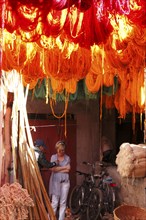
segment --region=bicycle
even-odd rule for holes
[[[116,183],[114,183],[112,177],[110,177],[108,172],[107,172],[106,168],[103,163],[99,163],[100,167],[102,168],[99,174],[94,174],[94,178],[96,179],[96,188],[98,188],[101,192],[102,196],[101,197],[101,202],[100,206],[101,206],[99,217],[100,215],[99,219],[103,219],[101,218],[107,213],[113,214],[113,213],[115,206],[115,191]],[[90,193],[89,204],[87,208],[87,218],[90,216],[92,216],[92,214],[94,211],[92,205],[94,203],[94,199],[95,195],[93,190],[91,194]],[[94,220],[95,219],[90,217],[90,219]]]
[[[93,220],[91,219],[97,220],[99,215],[101,211],[102,198],[102,194],[100,189],[96,188],[96,178],[94,174],[95,168],[95,164],[91,164],[87,162],[83,162],[83,164],[89,165],[92,167],[92,171],[89,173],[85,173],[80,171],[76,171],[79,175],[83,175],[84,177],[82,184],[80,185],[75,186],[72,191],[69,200],[69,206],[73,215],[78,214],[80,215],[85,214],[87,220]],[[92,208],[92,213],[90,212],[91,210]],[[92,199],[91,201],[91,197],[92,195]],[[90,206],[90,210],[89,208]],[[87,211],[88,209],[88,213]]]
[[[81,214],[85,213],[86,217],[86,220],[95,220],[102,219],[102,218],[106,212],[111,213],[113,212],[115,205],[115,194],[114,189],[115,185],[112,180],[112,179],[107,172],[105,168],[102,163],[98,164],[103,168],[99,174],[95,174],[95,166],[94,162],[93,164],[87,162],[83,162],[83,164],[89,165],[93,168],[92,169],[91,173],[85,173],[80,171],[76,171],[79,175],[83,175],[84,179],[81,185],[78,185],[74,187],[71,193],[69,200],[69,204],[71,211],[72,214]]]

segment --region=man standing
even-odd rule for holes
[[[34,143],[34,148],[36,159],[38,163],[39,168],[41,169],[42,168],[51,168],[57,165],[57,161],[49,162],[46,158],[44,151],[44,150],[46,147],[46,145],[45,145],[43,140],[39,139],[37,139]]]

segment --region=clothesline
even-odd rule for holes
[[[66,126],[64,124],[59,124],[61,125],[32,125],[31,124],[30,129],[36,131],[36,128],[40,128],[49,127],[62,127]],[[76,126],[76,124],[68,124],[67,126]]]

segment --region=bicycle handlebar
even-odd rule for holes
[[[93,164],[85,161],[81,162],[86,165],[92,166],[93,168],[94,164],[93,162]]]
[[[107,171],[105,168],[106,167],[102,161],[98,161],[100,162],[98,163],[101,168],[102,166],[102,170],[99,174],[95,174],[95,163],[92,163],[84,161],[81,163],[92,167],[92,172],[90,173],[85,173],[81,171],[75,171],[80,175],[84,175],[85,177],[92,176],[95,178],[103,178],[103,176],[108,176],[108,172]]]
[[[86,165],[90,165],[91,167],[92,164],[88,162],[84,161],[82,163]]]
[[[76,170],[76,174],[77,173],[80,175],[89,176],[91,174],[85,173],[81,171]]]
[[[84,161],[82,163],[86,165],[88,165],[94,167],[95,167],[95,163],[92,163]],[[99,166],[104,167],[105,166],[103,162],[99,162]]]
[[[97,178],[103,178],[104,176],[108,176],[108,173],[104,171],[103,171],[101,172],[99,173],[101,174],[94,174],[94,177]]]

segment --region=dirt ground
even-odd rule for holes
[[[65,220],[86,220],[86,215],[85,214],[83,215],[74,215],[74,216],[71,214],[69,208],[67,211]],[[102,218],[99,219],[101,220],[114,220],[114,218],[113,214],[106,213]]]

